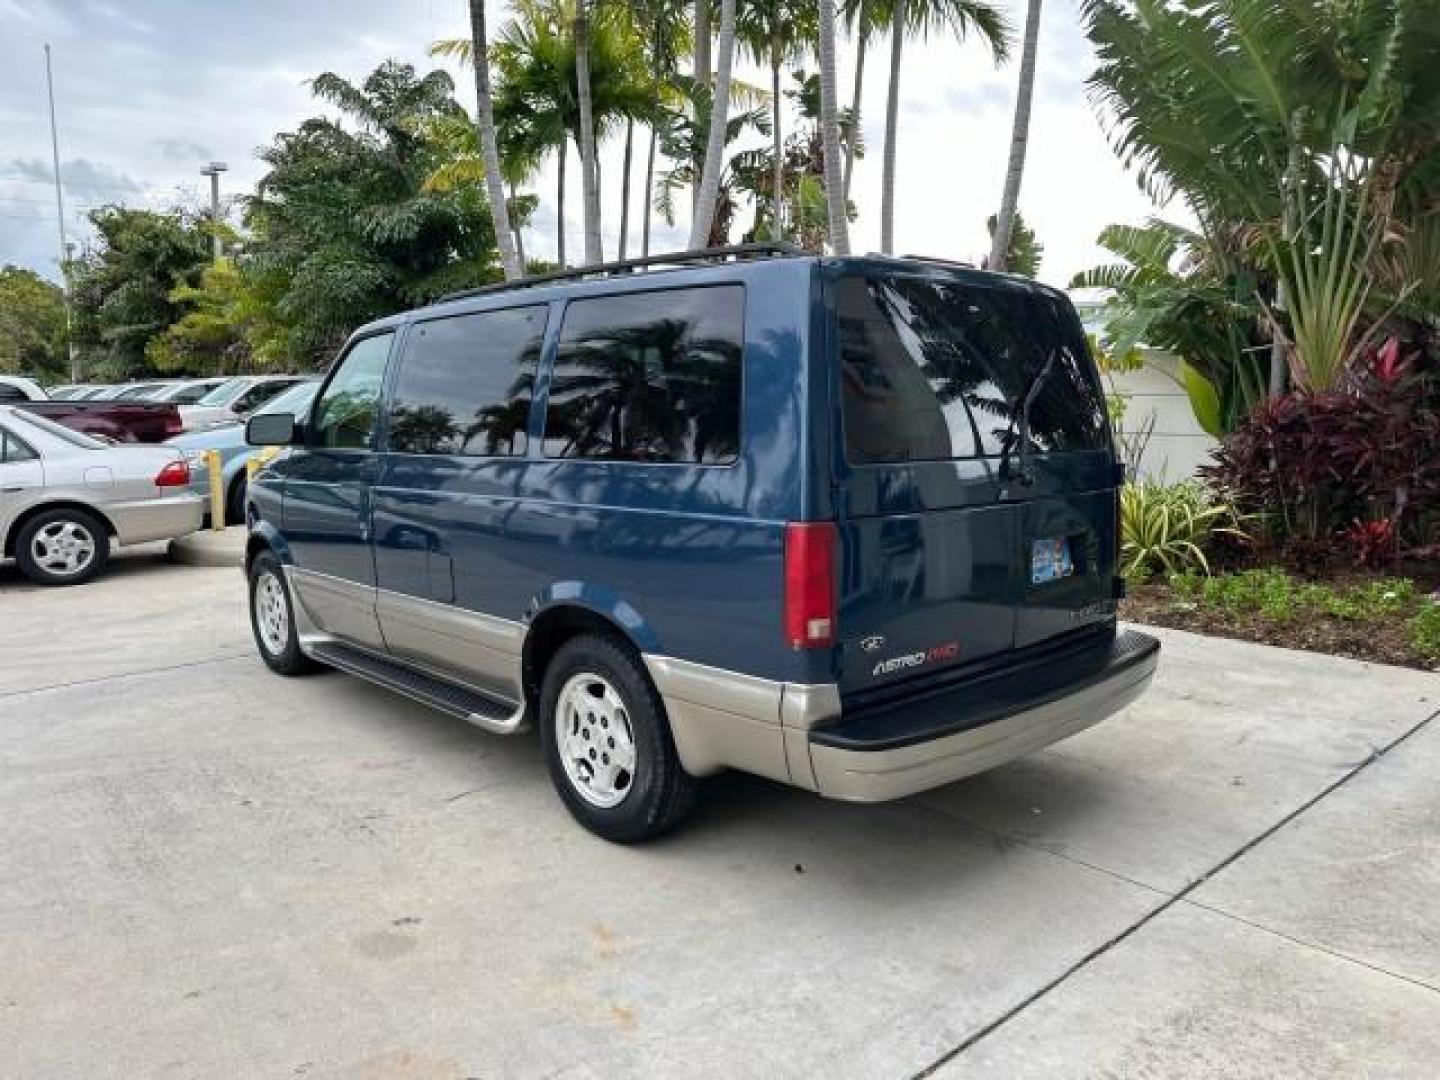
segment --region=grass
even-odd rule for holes
[[[1433,667],[1440,662],[1440,603],[1421,592],[1409,578],[1367,577],[1332,583],[1308,581],[1273,567],[1213,575],[1185,571],[1133,588],[1126,617],[1210,633],[1418,667]]]

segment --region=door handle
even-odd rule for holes
[[[26,490],[26,485],[17,485],[0,488],[0,493],[16,493]]]

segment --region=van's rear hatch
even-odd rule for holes
[[[829,264],[826,283],[840,424],[835,470],[839,568],[837,675],[843,696],[862,695],[952,671],[963,664],[991,668],[1007,654],[1114,622],[1117,473],[1101,386],[1073,308],[1062,294],[1028,282],[980,273],[859,260]]]

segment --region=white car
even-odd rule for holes
[[[202,525],[203,501],[189,490],[190,469],[181,451],[164,445],[107,444],[21,409],[0,405],[0,553],[15,560],[26,577],[45,585],[74,585],[90,580],[105,567],[113,543],[124,545],[171,538],[194,532]]]
[[[305,376],[291,375],[237,376],[225,381],[192,405],[182,405],[180,411],[184,430],[189,431],[203,429],[217,424],[232,423],[244,418],[278,394],[304,380]]]
[[[145,395],[145,400],[184,406],[197,404],[202,398],[227,381],[226,376],[195,379],[187,379],[168,384]]]

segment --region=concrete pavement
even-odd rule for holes
[[[0,567],[0,1076],[670,1077],[1149,1076],[1428,1076],[1440,1051],[1440,806],[1434,780],[1440,761],[1440,677],[1169,632],[1156,690],[1128,712],[1034,758],[898,805],[847,807],[741,775],[711,781],[694,822],[663,842],[626,850],[592,839],[571,822],[550,790],[534,738],[497,739],[341,675],[280,680],[253,658],[236,570],[185,568],[145,554],[118,558],[109,576],[79,590],[34,590]]]

